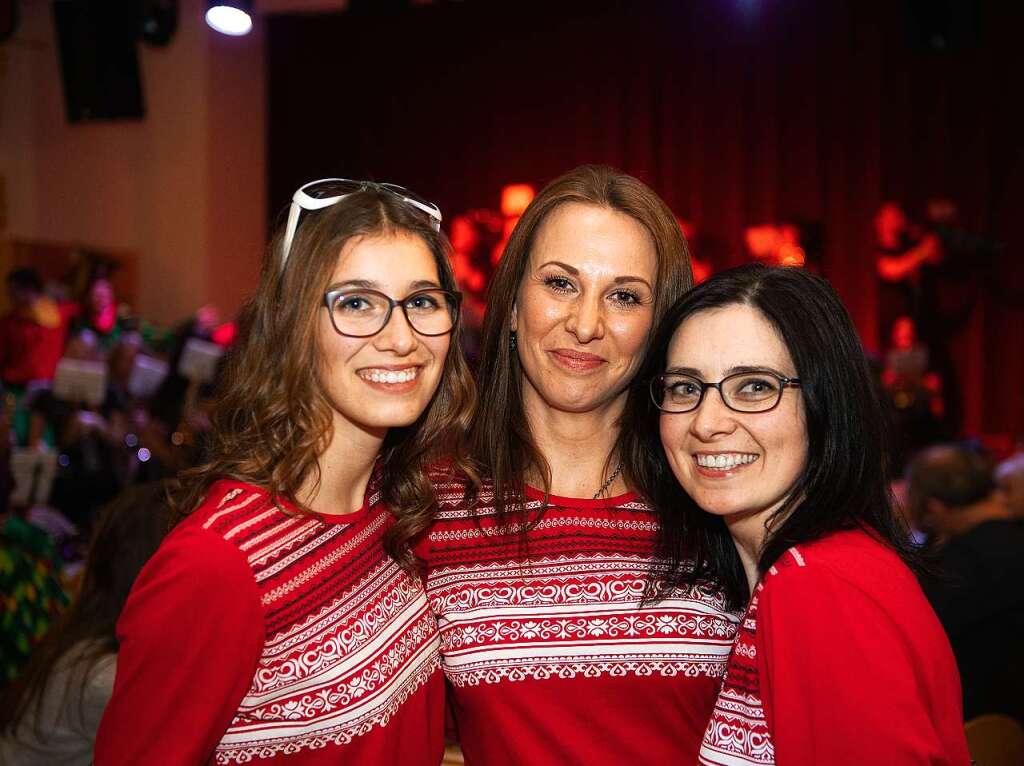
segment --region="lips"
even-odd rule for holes
[[[553,359],[563,366],[571,370],[584,371],[592,370],[598,368],[606,361],[603,357],[593,354],[572,349],[563,348],[561,349],[555,349],[549,352]]]

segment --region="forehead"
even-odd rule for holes
[[[348,240],[342,248],[331,276],[331,284],[360,280],[373,283],[376,288],[393,295],[403,295],[413,283],[429,282],[440,285],[440,276],[434,255],[420,237],[406,232],[395,232],[386,234],[354,237]]]
[[[552,211],[539,226],[530,255],[530,266],[536,266],[550,260],[557,260],[581,269],[587,267],[618,272],[652,276],[656,270],[657,256],[652,238],[641,223],[625,213],[598,205],[572,202],[561,204]]]
[[[795,375],[796,371],[787,348],[776,330],[760,311],[748,305],[735,304],[724,307],[704,310],[690,316],[677,329],[670,344],[667,357],[667,367],[693,368],[711,379],[726,375],[731,368],[743,366],[764,366],[788,375]]]

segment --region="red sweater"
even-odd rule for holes
[[[437,766],[443,751],[443,682],[438,663],[438,634],[419,582],[399,569],[381,548],[381,537],[391,518],[376,494],[369,496],[363,510],[354,516],[318,517],[283,513],[261,489],[225,480],[214,484],[203,505],[173,531],[139,575],[118,624],[119,654],[115,688],[98,733],[95,752],[96,766],[256,763],[315,764],[363,763]]]
[[[741,624],[724,683],[700,751],[700,763],[709,766],[781,766],[894,764],[935,766],[970,763],[963,728],[959,680],[954,659],[944,633],[911,572],[893,552],[863,531],[840,532],[787,551],[759,583]]]
[[[640,606],[655,544],[657,524],[654,512],[633,493],[598,501],[552,497],[541,521],[529,531],[525,551],[517,534],[503,534],[496,526],[487,493],[477,520],[465,509],[461,483],[437,485],[440,507],[437,520],[419,551],[427,563],[427,596],[437,616],[442,640],[442,656],[459,741],[470,766],[646,764],[693,764],[724,670],[739,616],[724,611],[722,596],[710,587],[678,590],[659,603]],[[530,491],[530,510],[540,507],[541,493]]]
[[[13,313],[0,317],[0,380],[11,385],[23,385],[34,380],[49,380],[53,378],[56,367],[63,353],[69,321],[78,310],[75,304],[54,304],[54,311],[59,313],[59,323],[49,327],[29,318]]]

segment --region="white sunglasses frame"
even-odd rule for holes
[[[302,210],[315,211],[330,207],[346,197],[364,190],[375,189],[387,191],[402,201],[427,214],[435,231],[439,231],[443,216],[438,206],[406,196],[409,190],[394,184],[340,178],[323,178],[306,183],[294,193],[290,207],[283,242],[280,269],[284,269],[290,254],[290,250],[297,230],[299,217]],[[339,182],[356,184],[361,188],[348,193],[332,197],[318,198],[306,194],[305,190],[312,186],[327,182]]]

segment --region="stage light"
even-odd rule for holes
[[[252,27],[252,21],[251,17],[252,5],[251,0],[210,0],[205,17],[207,24],[216,31],[233,36],[241,36],[249,33]]]
[[[505,185],[501,191],[501,200],[500,204],[502,215],[506,217],[516,217],[521,216],[536,194],[533,185],[524,183]]]

